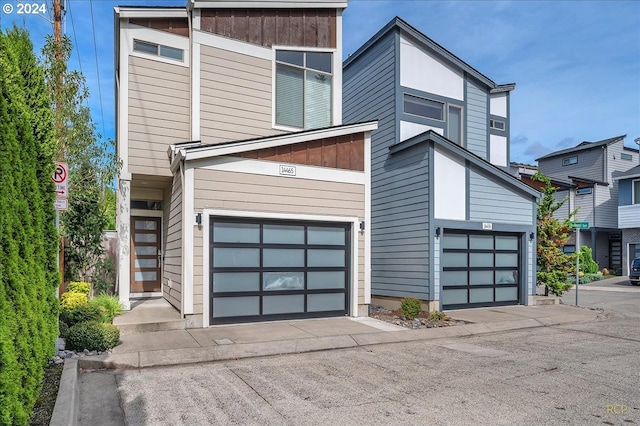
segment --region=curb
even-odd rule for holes
[[[416,341],[423,341],[468,336],[505,331],[557,325],[586,320],[587,318],[571,319],[561,315],[537,318],[527,318],[504,322],[467,324],[451,327],[392,332],[379,332],[349,335],[320,337],[228,345],[174,349],[169,349],[98,355],[78,359],[80,367],[86,369],[132,369],[222,361],[269,356],[302,353],[383,344]]]
[[[79,395],[78,378],[79,366],[78,359],[69,359],[65,360],[59,388],[50,424],[50,426],[75,426],[77,423],[79,407]]]

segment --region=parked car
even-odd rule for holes
[[[640,285],[640,257],[638,257],[633,260],[631,264],[629,275],[629,279],[632,285]]]

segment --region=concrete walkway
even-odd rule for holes
[[[237,359],[244,358],[346,348],[377,344],[473,335],[483,333],[577,322],[591,321],[597,318],[598,311],[562,305],[517,306],[447,311],[450,317],[468,324],[439,328],[410,330],[371,318],[353,318],[347,317],[285,321],[216,326],[204,329],[185,329],[156,331],[141,333],[122,333],[121,342],[111,353],[79,359],[79,367],[87,369],[116,368],[139,368]]]

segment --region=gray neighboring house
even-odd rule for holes
[[[622,262],[623,266],[622,275],[628,275],[630,262],[635,258],[640,257],[640,164],[624,173],[616,175],[614,179],[618,184],[618,224],[622,234]]]
[[[538,192],[509,174],[509,98],[515,84],[498,85],[401,19],[396,17],[346,60],[343,65],[343,109],[345,122],[379,119],[379,128],[372,133],[371,262],[372,302],[396,308],[400,298],[409,296],[421,299],[430,311],[500,305],[530,304],[535,291],[535,223]]]
[[[605,267],[620,274],[623,266],[623,250],[622,233],[618,224],[618,201],[619,185],[615,178],[638,164],[638,150],[624,146],[625,135],[594,142],[584,141],[571,148],[555,151],[537,159],[540,172],[552,178],[567,182],[567,190],[558,192],[558,198],[569,198],[562,210],[557,212],[556,217],[565,218],[573,211],[577,209],[575,220],[589,222],[589,228],[581,231],[581,244],[591,247],[594,258],[601,268]],[[566,247],[569,252],[575,249],[575,239],[573,236]]]

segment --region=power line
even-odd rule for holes
[[[102,121],[103,137],[105,137],[106,133],[104,125],[104,120],[103,105],[101,91],[100,74],[99,69],[99,65],[97,51],[97,47],[95,25],[93,9],[93,0],[88,1],[90,4],[91,18],[93,33],[93,37],[95,58],[97,74],[98,86],[99,97],[100,103],[100,109]]]
[[[79,69],[81,74],[84,75],[82,68],[81,62],[80,51],[78,44],[75,28],[72,12],[71,7],[71,0],[68,0],[67,4],[68,8],[69,16],[71,21],[74,40],[74,43],[77,55],[79,64]]]

